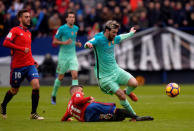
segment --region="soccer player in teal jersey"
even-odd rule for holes
[[[75,16],[74,12],[68,12],[66,18],[67,23],[61,26],[58,30],[53,41],[54,44],[60,45],[60,49],[58,55],[58,63],[56,72],[58,73],[58,76],[55,81],[52,93],[51,102],[52,104],[56,104],[56,96],[58,88],[59,88],[64,77],[64,73],[68,71],[71,71],[72,79],[72,85],[78,85],[78,63],[76,53],[75,46],[81,47],[81,43],[80,42],[76,42],[77,33],[79,29],[75,24],[74,26],[75,20]]]
[[[96,60],[95,71],[96,77],[98,78],[98,82],[101,89],[104,93],[109,94],[114,94],[119,98],[120,102],[121,105],[126,109],[131,112],[135,115],[136,114],[126,98],[126,93],[133,101],[137,101],[138,99],[137,97],[132,91],[137,87],[138,83],[134,77],[129,73],[120,68],[116,62],[115,58],[114,51],[115,44],[118,44],[123,40],[132,36],[133,36],[136,31],[133,26],[131,29],[129,33],[118,35],[117,34],[118,31],[120,26],[117,22],[113,20],[109,20],[105,25],[105,29],[104,32],[101,32],[95,35],[93,39],[89,40],[85,45],[85,48],[93,48],[94,50]],[[125,90],[120,89],[119,85],[127,85],[127,89]]]

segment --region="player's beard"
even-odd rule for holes
[[[113,40],[113,37],[109,36],[111,35],[109,33],[108,40],[111,41]]]
[[[25,22],[26,21],[22,21],[23,26],[29,28],[31,24],[30,23],[29,21]]]

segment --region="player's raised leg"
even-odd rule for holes
[[[32,79],[30,83],[32,87],[32,97],[31,95],[32,101],[32,109],[30,118],[33,119],[42,120],[45,118],[40,116],[37,114],[37,109],[39,101],[39,87],[40,89],[39,80],[37,79]]]
[[[56,104],[56,97],[58,89],[61,85],[61,81],[63,80],[64,76],[64,74],[59,74],[54,83],[54,86],[52,91],[51,100],[51,104]]]
[[[76,70],[72,70],[71,72],[72,78],[72,87],[74,85],[78,85],[79,84],[78,81],[78,72]]]

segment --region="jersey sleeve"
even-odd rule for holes
[[[85,43],[84,47],[87,48],[86,44],[89,43],[91,43],[93,45],[97,45],[98,41],[98,39],[99,38],[95,37]]]
[[[61,41],[62,40],[62,36],[63,32],[62,31],[62,27],[60,27],[57,31],[55,35],[55,38]]]
[[[8,34],[7,35],[5,39],[10,41],[13,42],[13,41],[16,37],[16,28],[12,28]]]
[[[115,45],[116,44],[119,44],[121,40],[121,37],[120,36],[116,36],[114,40]]]
[[[64,115],[61,119],[61,121],[67,121],[69,117],[70,118],[71,117],[70,113],[69,115],[68,106]]]
[[[21,47],[15,44],[14,43],[14,39],[15,39],[17,35],[16,32],[16,28],[12,28],[6,37],[3,43],[3,46],[9,48],[13,49],[17,49],[23,51],[25,50],[25,47]]]
[[[73,97],[74,104],[79,104],[77,105],[82,104],[83,104],[87,103],[90,99],[90,97],[85,97],[84,99],[84,97],[81,93],[77,92],[79,93],[74,94],[74,99]]]

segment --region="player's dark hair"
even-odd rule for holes
[[[83,86],[81,85],[74,85],[70,87],[70,93],[71,95],[71,91],[74,89],[79,87],[83,88]]]
[[[29,10],[25,9],[21,9],[23,10],[18,11],[17,16],[18,20],[23,14],[24,13],[29,12]]]
[[[70,15],[68,14],[74,14],[72,15],[76,16],[75,12],[71,11],[69,11],[65,14],[65,18],[66,18]]]
[[[105,27],[105,31],[107,28],[110,32],[111,29],[119,29],[120,28],[120,24],[116,21],[114,20],[110,20],[106,22]]]

